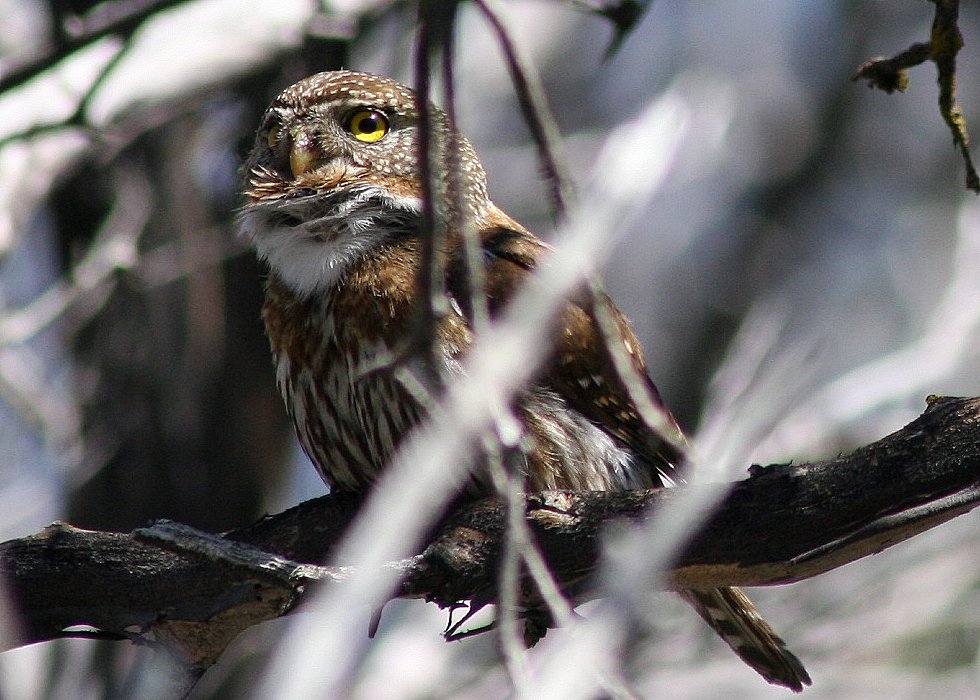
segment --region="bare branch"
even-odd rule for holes
[[[349,496],[327,496],[219,537],[164,525],[128,534],[87,531],[56,523],[40,533],[0,545],[0,567],[21,615],[22,643],[76,635],[80,625],[107,637],[161,643],[199,672],[215,661],[229,641],[246,627],[288,612],[314,580],[343,586],[349,569],[297,564],[326,560],[358,510],[359,501]],[[749,478],[736,484],[668,572],[672,584],[685,588],[785,584],[814,576],[892,545],[980,505],[980,399],[932,398],[924,414],[900,431],[844,457],[812,464],[752,467]],[[563,592],[581,597],[598,565],[602,531],[612,520],[642,521],[676,500],[683,489],[712,487],[692,485],[665,489],[617,492],[545,492],[526,496],[529,528]],[[498,571],[506,541],[507,506],[498,499],[486,499],[464,506],[451,516],[420,555],[389,564],[403,575],[396,596],[427,599],[447,606],[462,600],[497,601]],[[533,587],[523,587],[528,603],[535,603]]]

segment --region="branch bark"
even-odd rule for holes
[[[358,510],[358,501],[347,495],[318,498],[219,537],[164,524],[126,534],[80,530],[57,522],[38,534],[0,544],[0,570],[22,622],[19,644],[81,634],[163,644],[198,674],[214,662],[234,636],[247,627],[290,611],[313,580],[341,586],[349,570],[341,566],[308,566],[297,563],[325,561]],[[980,505],[980,398],[930,398],[926,411],[902,430],[838,459],[799,465],[752,466],[749,478],[736,483],[669,572],[674,585],[691,588],[785,584],[814,576],[885,548]],[[466,599],[495,600],[498,562],[503,548],[506,515],[501,502],[487,498],[459,508],[442,524],[423,553],[394,564],[405,572],[397,595],[449,604]],[[527,518],[559,585],[577,589],[598,567],[601,531],[610,521],[625,519],[641,522],[689,489],[711,487],[691,485],[667,489],[621,492],[547,492],[527,495]]]

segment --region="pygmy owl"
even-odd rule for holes
[[[414,91],[386,77],[340,70],[314,75],[284,90],[266,112],[244,170],[246,203],[240,214],[240,230],[269,267],[263,316],[273,352],[279,389],[306,454],[332,489],[362,492],[370,487],[409,431],[423,418],[424,408],[391,367],[413,332],[421,258],[422,198],[419,115]],[[616,368],[595,316],[598,303],[610,312],[622,348],[656,401],[659,395],[647,376],[640,345],[627,320],[609,301],[584,291],[566,303],[557,320],[550,359],[533,384],[519,393],[513,410],[525,433],[521,461],[527,489],[609,490],[661,486],[675,479],[675,455],[643,422]],[[447,382],[460,375],[461,359],[473,341],[472,299],[461,221],[474,228],[482,254],[483,300],[492,319],[531,275],[548,246],[492,203],[484,170],[472,146],[436,107],[431,108],[434,143],[455,146],[456,173],[443,172],[435,179],[444,201],[461,205],[437,207],[445,237],[439,248],[443,286],[449,302],[434,324],[433,353]],[[769,681],[800,691],[810,680],[805,670],[740,590],[680,591],[737,654]]]

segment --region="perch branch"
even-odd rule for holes
[[[0,571],[21,620],[19,644],[81,634],[162,644],[199,671],[214,662],[231,639],[245,628],[291,611],[310,583],[343,585],[349,568],[304,564],[325,561],[359,508],[356,498],[336,494],[316,499],[219,537],[165,522],[127,534],[87,531],[57,523],[37,534],[0,544]],[[784,584],[811,577],[883,549],[980,505],[980,399],[931,398],[925,412],[905,428],[849,455],[813,464],[752,466],[748,479],[737,482],[668,572],[674,585],[695,588]],[[403,573],[399,597],[422,598],[444,605],[467,599],[496,601],[497,566],[505,539],[506,508],[498,499],[486,499],[457,508],[439,528],[422,554],[391,564]],[[527,495],[527,516],[530,529],[562,589],[580,591],[598,565],[602,529],[613,520],[645,521],[653,510],[667,506],[688,487],[618,492],[546,492]]]

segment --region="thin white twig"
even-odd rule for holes
[[[99,229],[89,250],[67,276],[55,282],[26,306],[0,315],[0,397],[43,437],[45,445],[62,463],[77,464],[81,459],[81,423],[80,412],[74,402],[66,401],[64,393],[52,391],[47,369],[28,341],[74,312],[71,318],[75,328],[97,314],[109,297],[116,284],[115,271],[134,267],[138,259],[138,240],[145,229],[152,203],[152,188],[141,172],[133,168],[121,167],[115,179],[116,194],[112,209]],[[62,325],[59,330],[68,336],[72,329]]]
[[[68,276],[57,281],[30,303],[19,309],[7,312],[0,316],[0,346],[23,344],[48,327],[81,302],[98,298],[104,300],[108,298],[108,291],[103,286],[113,287],[115,271],[133,268],[138,259],[138,241],[148,221],[152,203],[152,188],[144,175],[134,168],[120,167],[120,171],[114,180],[116,195],[111,209],[85,256],[79,261]],[[97,312],[102,304],[94,304],[87,307],[89,317]]]

